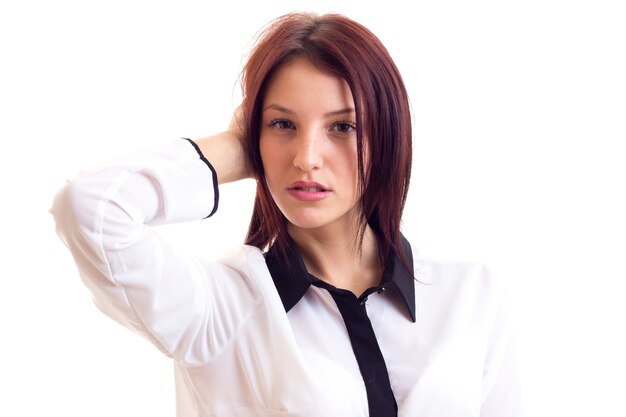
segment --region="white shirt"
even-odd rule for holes
[[[264,254],[257,248],[244,245],[220,262],[179,255],[151,229],[153,225],[206,218],[217,209],[218,192],[215,173],[189,142],[181,140],[166,146],[142,153],[117,164],[81,175],[58,192],[52,209],[59,235],[72,253],[83,280],[92,293],[97,307],[116,321],[141,334],[175,362],[177,416],[265,416],[369,416],[368,390],[349,333],[350,322],[344,321],[335,290],[307,274],[302,264],[293,279],[276,265],[271,274]],[[521,405],[512,351],[511,332],[501,291],[481,264],[427,260],[412,252],[414,282],[395,269],[382,284],[361,299],[365,323],[369,321],[386,370],[399,416],[439,417],[508,417],[521,415]]]

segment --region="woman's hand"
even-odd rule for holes
[[[242,145],[244,141],[245,119],[243,112],[243,108],[240,104],[234,111],[228,127],[228,131],[232,132],[242,143]]]
[[[252,177],[252,173],[247,163],[244,150],[247,142],[244,137],[245,123],[241,106],[238,106],[234,112],[228,128],[226,131],[201,139],[194,140],[199,147],[204,156],[216,170],[219,184],[231,182]]]

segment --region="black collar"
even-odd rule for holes
[[[290,311],[294,307],[317,278],[309,274],[297,248],[294,242],[289,240],[287,255],[289,262],[285,263],[275,248],[271,247],[265,257],[267,265],[286,312]],[[395,252],[386,261],[380,288],[390,283],[396,287],[413,322],[416,322],[415,303],[415,289],[412,252],[408,241],[402,237],[404,255],[410,267],[410,272],[406,269]]]

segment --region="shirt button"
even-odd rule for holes
[[[386,287],[382,286],[384,287],[382,287],[378,290],[378,294],[381,294],[386,291]]]

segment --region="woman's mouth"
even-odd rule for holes
[[[322,200],[328,197],[331,192],[328,188],[321,184],[313,182],[303,181],[297,181],[289,186],[287,190],[290,195],[296,199],[302,201],[309,201],[313,202]]]
[[[326,191],[322,188],[316,187],[296,187],[292,188],[289,188],[295,190],[300,190],[310,192],[317,192]]]

